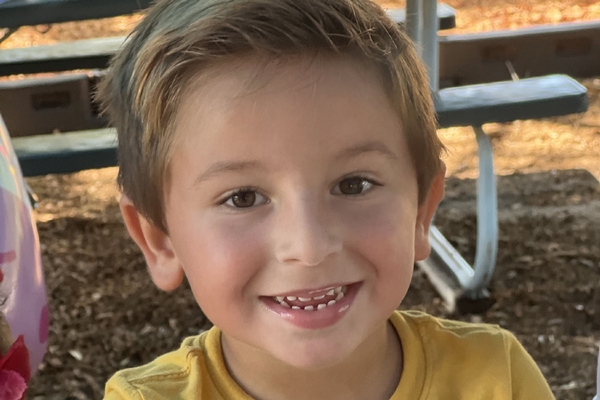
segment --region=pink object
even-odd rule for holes
[[[24,343],[22,334],[18,338],[4,355],[0,359],[0,400],[18,400],[24,397],[27,387],[27,383],[31,376],[28,351]]]
[[[12,371],[17,373],[22,377],[25,382],[28,382],[31,376],[31,371],[29,361],[29,354],[22,335],[21,334],[18,338],[4,355],[0,359],[0,371]]]
[[[19,400],[23,397],[26,390],[27,386],[23,377],[19,374],[13,371],[0,371],[0,399],[7,400]]]
[[[16,253],[13,249],[12,251],[4,252],[0,252],[0,265],[6,263],[12,262],[12,261],[16,260]]]
[[[36,371],[46,351],[47,346],[48,318],[46,291],[41,261],[39,241],[23,178],[5,126],[0,116],[0,272],[3,277],[0,287],[0,311],[4,316],[14,338],[23,335],[25,345],[29,351],[29,362],[32,374]]]
[[[40,343],[46,343],[48,337],[49,327],[49,316],[48,307],[46,304],[42,309],[40,317],[39,339]]]

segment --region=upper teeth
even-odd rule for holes
[[[282,296],[276,296],[273,298],[283,306],[287,308],[298,309],[302,309],[306,311],[320,310],[333,305],[344,297],[344,293],[346,292],[347,288],[346,286],[339,286],[330,290],[324,295],[313,297]],[[337,296],[333,299],[328,299],[321,304],[317,304],[316,306],[310,305],[304,306],[304,307],[295,305],[291,307],[287,302],[292,302],[298,300],[302,302],[317,301],[325,299],[326,296],[331,296],[335,295]]]

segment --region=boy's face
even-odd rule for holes
[[[170,167],[170,177],[166,195],[166,219],[170,233],[153,246],[163,253],[148,263],[156,284],[169,289],[183,270],[204,313],[223,333],[226,340],[239,347],[258,349],[292,366],[317,369],[343,360],[371,336],[385,328],[387,319],[402,301],[409,286],[415,259],[428,256],[427,230],[433,207],[418,204],[416,175],[399,120],[374,70],[344,58],[335,60],[300,61],[266,65],[250,60],[225,68],[186,95],[178,116],[175,134],[177,138]]]

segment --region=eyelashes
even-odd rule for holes
[[[360,175],[354,175],[345,178],[340,181],[334,188],[339,188],[339,193],[335,192],[332,188],[332,193],[336,194],[340,194],[346,196],[358,196],[364,194],[369,191],[375,186],[383,186],[374,180],[364,176]]]
[[[263,195],[258,188],[252,187],[243,187],[230,192],[226,197],[219,201],[218,205],[227,207],[234,210],[240,210],[247,209],[270,203],[270,199]],[[372,178],[361,175],[351,175],[343,178],[332,188],[330,192],[335,195],[346,197],[356,197],[364,195],[370,192],[377,186],[384,186]]]
[[[270,202],[268,198],[259,193],[259,191],[255,188],[249,187],[238,189],[232,193],[219,204],[222,205],[226,205],[232,208],[249,208],[255,206],[257,200],[260,201],[260,204],[266,204]]]

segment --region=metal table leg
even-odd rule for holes
[[[492,278],[497,255],[498,235],[498,213],[496,183],[493,161],[493,151],[490,139],[485,133],[481,126],[474,126],[478,147],[479,178],[477,184],[477,246],[474,267],[474,275],[468,285],[465,286],[465,295],[471,298],[478,298],[484,295],[483,291],[487,288]]]
[[[433,284],[451,309],[459,308],[463,305],[472,310],[489,306],[489,294],[487,289],[493,274],[497,252],[498,232],[496,187],[491,143],[481,126],[475,126],[474,129],[478,145],[479,171],[477,198],[477,250],[473,269],[444,237],[435,226],[431,226],[430,237],[432,253],[428,259],[418,264],[426,273]],[[437,0],[407,0],[406,9],[406,31],[416,44],[421,57],[427,66],[431,91],[435,94],[439,88],[438,56],[439,52],[437,33],[438,26],[437,15]]]
[[[423,5],[422,0],[407,0],[406,5],[406,10],[405,29],[408,35],[413,41],[417,46],[417,50],[422,58],[422,43],[423,21]]]
[[[432,254],[428,259],[417,264],[423,269],[450,309],[462,311],[479,311],[489,307],[492,303],[487,289],[493,275],[496,260],[498,240],[498,225],[496,181],[493,163],[493,153],[490,139],[486,135],[481,126],[474,126],[474,130],[478,144],[479,174],[477,185],[477,244],[475,262],[472,268],[448,241],[435,226],[431,226],[430,239]]]

